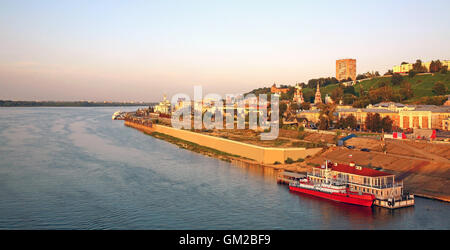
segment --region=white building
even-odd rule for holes
[[[163,101],[159,103],[159,104],[154,107],[154,112],[156,112],[164,114],[170,114],[171,110],[171,104],[169,100],[168,102],[166,95],[164,95],[164,97]]]

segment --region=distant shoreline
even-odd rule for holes
[[[20,101],[0,100],[0,107],[101,107],[124,106],[151,106],[156,103],[140,103],[118,102],[101,102],[79,101]]]

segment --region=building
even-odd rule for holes
[[[393,73],[405,74],[410,72],[409,71],[413,69],[413,63],[403,63],[405,64],[394,66],[393,69]],[[442,60],[444,61],[440,61],[443,68],[444,67],[450,68],[450,60]],[[422,67],[423,65],[429,73],[430,69],[431,62],[425,62],[427,63],[422,63]]]
[[[307,120],[308,122],[313,123],[318,123],[320,119],[320,110],[316,109],[312,110],[304,110],[299,113],[299,118],[303,118]]]
[[[274,83],[271,88],[271,93],[280,95],[282,93],[287,93],[289,90],[289,88],[277,88],[275,83]]]
[[[320,86],[318,82],[317,84],[317,88],[314,101],[314,104],[317,105],[322,103],[321,95],[320,90]]]
[[[337,117],[338,119],[343,118],[345,118],[351,115],[355,117],[358,125],[360,125],[361,128],[365,128],[365,122],[367,117],[369,113],[377,113],[380,115],[381,119],[385,117],[388,117],[393,120],[393,127],[398,127],[399,125],[399,121],[398,112],[393,111],[386,109],[372,109],[368,108],[364,109],[356,108],[347,108],[343,109],[337,109],[337,113],[338,113]]]
[[[404,64],[396,66],[393,67],[393,73],[407,73],[411,70],[413,69],[413,64],[409,64],[411,63],[407,64]]]
[[[377,199],[382,200],[392,199],[397,200],[401,200],[403,195],[403,182],[395,182],[395,175],[388,173],[364,167],[358,166],[353,162],[348,165],[335,163],[333,164],[329,163],[327,170],[324,166],[312,167],[312,173],[308,173],[308,176],[312,182],[321,183],[326,182],[326,179],[340,181],[349,185],[350,191],[373,194]]]
[[[170,114],[171,112],[171,104],[169,100],[168,101],[166,95],[164,95],[163,100],[163,101],[159,103],[159,104],[154,107],[154,112],[160,113],[163,114]]]
[[[296,92],[294,93],[293,102],[295,102],[301,104],[304,102],[304,99],[302,91],[302,87],[297,83],[295,87],[296,88]]]
[[[415,107],[410,107],[406,105],[401,103],[389,102],[380,102],[382,103],[374,104],[375,105],[370,104],[366,107],[369,109],[386,109],[392,111],[397,112],[405,110],[413,110],[414,108]]]
[[[374,105],[369,105],[364,109],[351,108],[339,109],[337,110],[338,118],[344,118],[350,115],[355,116],[358,123],[363,127],[368,113],[379,113],[381,118],[388,117],[393,120],[393,127],[397,127],[401,129],[435,129],[448,130],[446,121],[450,118],[450,106],[420,105],[406,105],[398,103],[391,103],[381,103]]]
[[[450,131],[450,117],[444,120],[442,120],[442,130],[446,131]]]
[[[342,59],[340,60],[336,60],[336,77],[338,81],[346,80],[350,77],[354,82],[356,79],[356,59]]]
[[[410,129],[436,129],[446,131],[450,131],[450,106],[422,105],[407,105],[399,103],[389,102],[384,102],[373,105],[369,105],[365,108],[355,108],[348,106],[337,105],[335,115],[338,121],[341,118],[345,118],[351,115],[355,117],[360,128],[365,129],[365,125],[366,119],[369,113],[373,114],[378,113],[381,119],[388,117],[393,121],[392,125],[395,130],[396,128],[405,130]],[[307,119],[309,122],[318,123],[320,118],[320,110],[316,107],[313,106],[311,110],[305,110],[298,113],[298,117]],[[316,93],[316,100],[318,99],[318,95]]]
[[[334,102],[331,97],[327,94],[326,93],[325,100],[325,104],[334,104]]]

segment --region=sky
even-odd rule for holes
[[[163,94],[185,93],[193,97],[193,85],[203,86],[203,94],[216,93],[221,95],[243,93],[259,87],[270,87],[273,83],[291,85],[314,78],[335,76],[335,60],[345,58],[357,58],[357,72],[378,71],[382,74],[403,61],[414,62],[417,58],[425,61],[450,59],[450,31],[450,0],[412,0],[380,1],[358,0],[275,1],[253,0],[201,0],[126,1],[102,0],[92,1],[0,0],[0,100],[41,100],[146,101],[151,102],[161,100]]]

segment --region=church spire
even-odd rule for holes
[[[320,86],[318,82],[317,84],[317,90],[315,96],[314,104],[318,104],[322,103],[321,95],[320,90]]]

